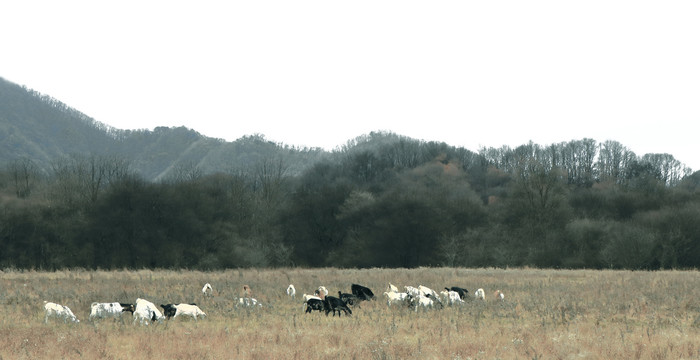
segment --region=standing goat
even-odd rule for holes
[[[206,283],[202,289],[202,294],[205,296],[213,296],[213,290],[212,286],[208,283]]]
[[[484,288],[478,288],[475,293],[475,297],[477,300],[481,300],[485,301],[486,300],[485,291],[482,289]]]

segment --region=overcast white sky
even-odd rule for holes
[[[617,140],[640,155],[647,153],[668,153],[695,170],[700,170],[700,153],[697,145],[700,114],[700,1],[565,1],[407,1],[146,1],[21,1],[4,1],[0,6],[0,77],[51,96],[101,122],[122,129],[152,129],[157,126],[186,126],[209,136],[232,140],[254,133],[263,133],[268,139],[292,145],[333,148],[357,136],[375,130],[387,130],[419,139],[443,141],[477,151],[479,147],[517,146],[532,141],[544,145],[588,137],[598,141]]]

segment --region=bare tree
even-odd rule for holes
[[[680,183],[683,178],[691,173],[691,170],[683,165],[680,161],[676,160],[671,154],[646,154],[642,157],[642,161],[651,165],[655,174],[659,177],[659,180],[663,181],[668,186],[674,186]]]
[[[272,158],[264,158],[255,165],[254,174],[254,190],[260,194],[263,201],[268,204],[273,202],[282,195],[283,184],[287,171],[287,167],[281,158],[274,159]]]
[[[631,151],[617,141],[609,140],[599,144],[598,159],[597,165],[599,180],[604,181],[608,181],[620,184],[628,177],[627,174],[630,164],[635,161],[636,157],[635,153]]]
[[[82,155],[73,155],[59,160],[52,164],[53,175],[55,180],[53,194],[55,198],[69,205],[84,204],[92,204],[96,202],[100,193],[113,182],[124,179],[131,174],[129,162],[114,156]]]
[[[15,189],[15,193],[18,198],[26,198],[30,196],[33,187],[38,174],[36,166],[30,158],[22,158],[16,160],[9,164],[8,168],[12,178],[13,184]]]
[[[187,182],[194,181],[201,178],[204,174],[203,170],[195,163],[191,161],[187,162],[181,162],[174,165],[168,177],[171,181],[176,182]]]

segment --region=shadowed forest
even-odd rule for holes
[[[671,156],[650,154],[640,157],[617,142],[586,139],[546,146],[531,143],[512,149],[507,147],[483,149],[478,153],[440,143],[418,141],[389,133],[374,133],[354,139],[300,173],[289,175],[283,156],[265,158],[247,169],[206,174],[195,166],[181,168],[162,181],[148,181],[131,170],[129,162],[113,156],[75,155],[57,159],[45,176],[33,170],[31,159],[14,160],[0,174],[0,245],[0,267],[50,269],[78,267],[91,269],[150,268],[185,268],[207,270],[243,267],[415,267],[419,266],[589,268],[659,269],[697,267],[700,260],[700,179]]]

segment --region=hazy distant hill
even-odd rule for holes
[[[105,125],[51,97],[12,83],[0,78],[0,167],[18,158],[29,158],[44,171],[50,169],[52,163],[63,156],[75,154],[116,155],[131,161],[133,168],[147,179],[156,180],[167,176],[174,169],[180,167],[196,168],[205,173],[220,171],[233,171],[251,166],[262,159],[283,160],[289,173],[298,173],[327,153],[320,149],[302,149],[266,141],[262,135],[250,135],[233,142],[206,137],[193,130],[183,127],[173,128],[159,127],[153,130],[122,130]]]
[[[232,142],[206,137],[191,129],[180,127],[175,128],[159,127],[152,130],[122,130],[103,124],[51,97],[12,83],[0,78],[0,167],[18,159],[27,158],[47,173],[59,158],[78,154],[114,156],[130,162],[131,168],[148,180],[159,180],[190,171],[206,174],[216,172],[250,172],[251,168],[265,164],[282,164],[286,175],[298,175],[322,159],[333,157],[334,161],[342,161],[343,157],[360,156],[354,161],[372,168],[373,157],[386,158],[399,157],[398,162],[415,165],[416,153],[427,153],[431,159],[445,153],[449,145],[442,143],[426,143],[391,133],[371,133],[348,141],[336,155],[317,148],[301,148],[267,141],[263,135],[249,135]],[[549,149],[559,153],[560,167],[568,171],[569,176],[576,176],[580,165],[577,156],[596,158],[596,153],[602,151],[597,158],[614,160],[615,164],[589,164],[591,172],[594,166],[600,167],[597,171],[604,175],[615,165],[614,177],[633,177],[641,171],[655,170],[654,175],[668,184],[673,184],[691,171],[669,154],[646,154],[641,157],[617,142],[611,141],[597,145],[592,138],[550,145]],[[514,169],[513,158],[524,151],[532,156],[539,145],[530,143],[517,148],[481,149],[482,161],[488,161],[495,166],[507,171]],[[453,147],[452,152],[474,155],[473,151]],[[625,159],[619,159],[619,154],[625,154]]]

